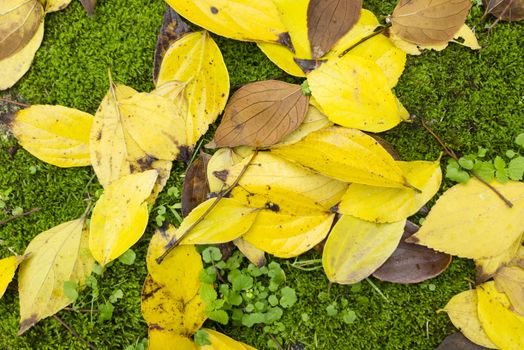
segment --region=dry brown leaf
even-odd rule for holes
[[[396,35],[407,41],[420,45],[431,45],[444,44],[451,40],[463,25],[472,3],[470,0],[400,0],[393,12],[391,19],[392,26],[391,31]]]
[[[313,59],[321,57],[333,47],[335,43],[349,31],[356,23],[359,20],[362,7],[362,0],[311,0],[308,7],[307,14],[308,35],[311,47],[311,51]]]
[[[207,199],[207,195],[209,192],[209,185],[207,179],[207,166],[211,156],[205,153],[201,152],[199,157],[188,167],[184,180],[181,202],[182,202],[182,209],[183,217],[185,217],[196,207]]]
[[[94,11],[96,4],[97,0],[80,0],[84,8],[88,15],[88,16],[92,17],[94,13]]]
[[[260,148],[270,146],[280,141],[300,126],[307,112],[309,98],[304,96],[300,86],[275,80],[267,80],[248,84],[239,89],[232,97],[226,107],[222,121],[217,129],[213,140],[205,147],[232,147],[244,145]]]
[[[485,8],[485,12],[493,15],[500,20],[509,21],[516,21],[524,19],[524,0],[482,0]]]

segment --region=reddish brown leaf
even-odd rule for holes
[[[391,19],[392,26],[391,30],[394,34],[407,41],[420,45],[435,45],[444,44],[451,40],[464,23],[467,15],[471,6],[471,0],[400,0],[393,12]]]
[[[163,58],[170,45],[186,34],[192,31],[185,21],[181,18],[179,14],[168,5],[166,5],[162,26],[158,35],[154,56],[153,79],[156,85],[158,75]]]
[[[488,350],[488,348],[478,345],[472,342],[461,333],[457,332],[445,338],[443,342],[439,346],[436,350]]]
[[[310,43],[312,55],[314,59],[321,57],[332,48],[334,44],[352,28],[359,20],[362,6],[362,0],[311,0],[308,7],[307,14],[308,35]]]
[[[80,0],[84,8],[88,15],[88,16],[92,17],[94,13],[94,11],[96,4],[97,0]]]
[[[483,0],[484,5],[486,13],[490,13],[496,17],[500,20],[509,21],[516,21],[524,19],[524,0]]]
[[[303,95],[300,86],[275,80],[269,80],[245,85],[235,92],[225,109],[224,115],[221,123],[217,129],[214,139],[205,147],[232,147],[244,145],[260,148],[270,146],[280,141],[297,128],[302,123],[307,111],[309,98]]]
[[[404,240],[412,235],[418,230],[418,226],[408,221],[407,221],[403,237],[397,248],[384,264],[372,274],[374,277],[380,280],[395,283],[405,284],[418,283],[437,276],[445,270],[451,261],[451,255],[438,252],[423,246],[404,242]]]
[[[201,152],[200,155],[187,169],[184,181],[182,193],[182,213],[185,218],[190,213],[192,209],[196,207],[207,199],[207,195],[209,192],[209,187],[207,179],[207,165],[211,156],[205,153]]]

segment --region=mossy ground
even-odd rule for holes
[[[475,25],[483,50],[475,51],[452,44],[443,52],[429,52],[419,57],[411,57],[395,92],[409,111],[419,117],[424,117],[436,132],[455,150],[464,153],[475,152],[478,145],[487,148],[491,157],[513,147],[514,137],[524,130],[524,25],[500,23],[489,33],[479,21],[481,11],[474,7],[469,23]],[[114,79],[144,92],[153,89],[151,76],[154,44],[162,19],[164,4],[163,0],[98,0],[95,19],[88,19],[77,0],[65,10],[46,17],[46,35],[30,71],[14,89],[30,104],[61,104],[93,113],[107,90],[107,68],[112,70]],[[455,331],[445,314],[435,313],[455,294],[468,288],[473,277],[473,266],[469,261],[455,260],[444,274],[425,284],[409,286],[394,285],[373,280],[389,302],[364,280],[361,291],[352,292],[350,287],[335,285],[330,288],[330,300],[348,299],[358,318],[354,324],[347,325],[327,315],[325,308],[330,302],[318,299],[318,293],[328,290],[328,282],[321,271],[306,272],[286,267],[289,282],[296,289],[299,299],[298,304],[285,313],[283,320],[287,327],[284,335],[290,344],[301,342],[309,349],[433,349],[446,335]],[[30,240],[41,231],[81,215],[89,201],[100,188],[90,168],[60,169],[40,162],[22,149],[12,156],[7,151],[17,143],[4,137],[0,144],[0,193],[12,188],[7,208],[0,212],[0,221],[10,216],[9,209],[19,206],[25,210],[37,207],[42,209],[35,214],[17,219],[0,227],[0,257],[9,255],[8,246],[21,254]],[[134,247],[138,260],[130,267],[117,262],[99,278],[102,304],[119,287],[124,293],[124,299],[118,300],[113,320],[101,323],[89,313],[62,311],[58,315],[81,336],[100,349],[121,349],[146,336],[146,326],[141,317],[139,295],[145,274],[144,253],[155,224],[151,223],[145,237]],[[78,349],[86,347],[52,318],[43,320],[21,337],[16,336],[19,316],[16,287],[14,282],[0,301],[0,349]],[[251,81],[281,77],[283,73],[268,61],[254,45],[217,38],[230,73],[232,87]],[[427,132],[415,122],[402,125],[382,135],[395,146],[403,160],[436,159],[441,150]],[[226,333],[262,349],[266,348],[268,339],[258,328],[224,328]],[[365,6],[382,18],[392,11],[395,1],[365,1]],[[183,168],[181,164],[174,169],[168,186],[181,186]],[[156,204],[172,204],[180,199],[163,194]],[[87,290],[79,300],[89,306],[90,296]],[[303,313],[309,316],[309,323],[302,320]],[[306,258],[318,258],[315,252]]]

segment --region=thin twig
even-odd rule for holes
[[[12,216],[12,217],[0,222],[0,226],[1,226],[10,222],[20,217],[27,216],[32,214],[41,210],[41,208],[37,207],[26,212]]]
[[[446,145],[426,123],[422,118],[422,125],[433,137],[441,146],[446,154],[458,162],[459,158],[454,151],[447,147]],[[513,208],[513,203],[510,201],[501,193],[493,186],[485,180],[477,173],[471,169],[470,174],[478,180],[485,185],[497,195],[509,208]]]
[[[279,350],[284,350],[281,344],[280,343],[273,334],[269,333],[268,334],[275,344]]]
[[[366,281],[371,285],[373,289],[375,289],[380,296],[387,302],[390,303],[390,301],[384,293],[368,278],[366,278]]]
[[[53,315],[54,319],[56,320],[74,336],[80,340],[88,347],[92,350],[98,350],[98,349],[82,337],[68,325],[56,315]]]
[[[16,105],[22,107],[26,108],[31,107],[29,106],[31,105],[16,101],[15,101],[8,99],[4,98],[0,98],[0,101],[6,102],[7,103]]]
[[[62,310],[73,312],[85,313],[98,312],[98,310],[88,309],[77,309],[70,307],[66,307]]]
[[[205,212],[184,232],[178,237],[174,237],[166,244],[164,253],[155,260],[159,265],[165,258],[179,243],[183,238],[186,235],[200,223],[204,220],[207,215],[211,212],[221,199],[228,195],[238,184],[241,178],[247,170],[252,163],[259,151],[255,150],[251,157],[244,167],[243,167],[238,176],[232,184],[228,188],[223,191],[219,193],[215,200]]]
[[[362,38],[354,44],[352,45],[348,48],[343,51],[338,57],[340,58],[347,54],[350,51],[356,47],[360,45],[366,41],[382,33],[388,29],[391,25],[392,24],[387,24],[374,32]]]

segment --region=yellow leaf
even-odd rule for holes
[[[286,27],[294,49],[294,53],[297,58],[311,59],[311,50],[308,36],[307,19],[307,13],[310,0],[272,0],[275,5],[280,16],[281,21]],[[289,48],[285,48],[290,52]]]
[[[255,208],[268,208],[285,214],[304,215],[315,215],[326,212],[339,201],[347,187],[345,183],[317,174],[274,155],[269,153],[261,152],[254,159],[240,179],[238,186],[234,188],[231,194],[233,199],[237,200],[246,205]],[[247,157],[241,162],[224,171],[226,184],[231,187],[251,157]]]
[[[225,181],[217,177],[217,175],[220,176],[220,171],[225,171],[223,170],[228,169],[242,160],[244,158],[236,154],[233,149],[227,148],[221,148],[216,151],[213,155],[209,161],[207,168],[207,177],[211,193],[220,191],[226,188]]]
[[[318,68],[309,73],[307,79],[312,95],[322,111],[335,123],[350,128],[354,128],[374,132],[381,132],[392,128],[402,122],[395,97],[390,89],[390,85],[382,69],[373,61],[354,55],[346,55],[341,58],[336,58],[329,60]]]
[[[129,175],[119,179],[110,184],[99,199],[92,213],[90,228],[89,247],[97,262],[103,265],[117,258],[131,247],[142,236],[148,221],[148,213],[146,200],[150,195],[158,175],[157,170],[149,170],[145,172]]]
[[[286,34],[286,30],[272,1],[268,0],[251,1],[247,0],[203,0],[197,1],[175,0],[165,0],[171,7],[182,16],[192,22],[216,34],[237,40],[252,41],[268,41],[275,42],[279,41],[282,35]]]
[[[433,249],[462,257],[474,259],[483,259],[496,256],[502,253],[512,246],[517,238],[521,237],[524,220],[524,183],[512,181],[505,184],[491,182],[492,186],[513,203],[513,207],[509,208],[490,188],[475,179],[471,179],[465,184],[456,185],[444,193],[435,204],[418,232],[407,241],[427,246]]]
[[[322,241],[328,234],[334,218],[334,214],[326,214],[318,213],[317,215],[303,216],[299,216],[291,214],[283,214],[267,210],[263,210],[258,213],[257,217],[251,228],[242,238],[256,247],[277,257],[286,258],[297,256],[309,250]]]
[[[324,247],[322,258],[324,270],[329,280],[341,284],[354,284],[369,276],[386,261],[396,248],[404,231],[405,220],[396,223],[378,224],[365,221],[349,216],[343,215],[332,229]]]
[[[30,67],[36,52],[40,46],[44,35],[44,22],[42,20],[35,34],[26,45],[14,54],[4,59],[0,60],[0,90],[4,90],[11,87],[28,71]]]
[[[521,245],[522,238],[518,237],[515,241],[510,247],[499,254],[495,256],[487,258],[479,259],[475,259],[476,271],[476,282],[480,283],[484,282],[493,277],[499,268],[506,265],[512,261],[517,255],[518,250]]]
[[[165,53],[158,75],[157,85],[158,89],[155,93],[169,97],[176,105],[185,122],[186,137],[188,144],[192,146],[208,129],[209,125],[214,122],[225,106],[229,93],[229,75],[220,50],[207,31],[201,31],[188,34],[176,41]],[[166,83],[172,84],[167,87],[160,87]],[[193,3],[184,1],[184,5]]]
[[[416,213],[428,200],[432,198],[439,189],[442,177],[440,166],[440,159],[434,162],[422,161],[405,162],[399,161],[397,163],[402,170],[408,182],[421,191],[421,193],[409,188],[388,188],[357,184],[350,184],[339,205],[338,204],[339,212],[345,215],[351,215],[364,220],[381,223],[390,222],[396,222],[406,218]]]
[[[89,141],[93,115],[74,109],[61,106],[41,105],[33,105],[28,108],[18,111],[9,124],[11,130],[23,147],[34,156],[45,162],[62,167],[85,166],[90,165]]]
[[[478,300],[478,315],[483,328],[490,339],[498,348],[506,350],[520,350],[524,349],[524,318],[509,310],[509,301],[505,295],[496,290],[493,282],[489,282],[483,284],[477,288]]]
[[[174,333],[174,332],[163,329],[153,328],[148,329],[148,350],[164,350],[168,349],[185,350],[196,350],[198,349],[196,345],[193,340],[188,337]]]
[[[71,0],[46,0],[45,5],[45,12],[48,13],[62,10],[66,8],[71,2]]]
[[[20,313],[21,321],[19,335],[23,333],[43,318],[53,315],[71,303],[71,299],[64,295],[64,282],[73,281],[82,285],[91,272],[94,261],[88,249],[88,229],[84,226],[85,218],[79,218],[59,225],[37,235],[29,244],[26,249],[25,254],[30,256],[21,264],[18,276],[20,303]]]
[[[143,316],[150,328],[156,328],[160,327],[167,331],[189,337],[200,328],[206,318],[204,305],[198,293],[201,283],[198,276],[203,267],[200,256],[192,245],[177,246],[159,265],[150,258],[150,262],[155,269],[149,270],[150,275],[145,279],[141,300],[141,308]],[[160,236],[155,244],[156,245],[163,240]]]
[[[311,133],[325,128],[333,125],[333,123],[321,112],[315,107],[310,105],[307,113],[302,123],[299,127],[280,142],[272,147],[277,147],[291,144],[295,143],[299,141]]]
[[[408,185],[401,169],[388,152],[372,137],[356,129],[349,129],[335,126],[314,132],[295,144],[272,149],[271,153],[293,161],[327,176],[337,179],[341,181],[386,187],[403,187]]]
[[[11,256],[6,258],[0,259],[0,298],[3,296],[9,284],[13,278],[15,274],[16,270],[18,266],[25,258],[25,256]]]
[[[265,253],[264,251],[256,247],[242,238],[240,237],[232,241],[234,244],[249,261],[258,267],[264,266],[266,262]]]
[[[154,164],[157,159],[168,161],[175,159],[181,149],[186,143],[184,132],[184,123],[182,117],[175,113],[171,102],[165,98],[153,94],[139,93],[127,86],[115,84],[111,81],[109,91],[102,102],[95,116],[90,136],[90,154],[93,167],[101,184],[105,187],[114,181],[126,175],[154,168],[167,168],[165,163]]]
[[[216,200],[216,198],[211,198],[201,204],[190,212],[188,216],[182,222],[178,230],[183,237],[180,244],[212,244],[225,243],[233,240],[243,235],[251,227],[257,216],[258,210],[246,206],[232,199],[226,198],[221,198],[212,209],[208,211]],[[204,217],[202,216],[207,212],[209,213]]]
[[[327,58],[337,57],[347,49],[354,45],[360,40],[365,37],[373,33],[380,23],[374,13],[366,9],[362,9],[360,17],[358,21],[353,28],[342,37],[335,45],[325,56]]]
[[[454,326],[458,329],[472,342],[481,346],[493,349],[497,348],[484,331],[478,317],[477,307],[478,303],[477,292],[476,290],[469,290],[460,293],[452,297],[443,309],[448,315]]]
[[[264,42],[258,42],[257,44],[261,51],[276,65],[288,74],[293,76],[302,77],[306,76],[302,69],[300,68],[294,60],[295,54],[286,47],[282,45],[274,43]]]
[[[256,350],[256,349],[248,345],[241,342],[235,340],[221,333],[211,329],[203,328],[204,331],[208,334],[208,338],[212,345],[206,345],[197,347],[200,350]]]
[[[505,293],[511,302],[512,309],[521,316],[524,316],[524,268],[516,266],[505,266],[498,271],[494,277],[496,287]]]

